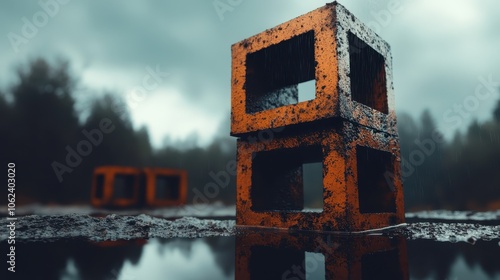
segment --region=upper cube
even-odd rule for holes
[[[341,5],[335,2],[232,45],[232,96],[231,135],[238,136],[259,131],[298,124],[340,118],[393,135],[397,134],[392,81],[392,64],[389,45]]]

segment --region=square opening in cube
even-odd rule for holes
[[[165,176],[161,175],[156,177],[155,192],[155,198],[159,200],[178,200],[180,195],[179,193],[180,187],[180,178],[177,176]]]
[[[388,114],[387,89],[386,80],[385,61],[383,56],[355,35],[350,32],[348,34],[350,62],[350,70],[351,90],[352,100],[356,101],[383,113]]]
[[[324,202],[323,195],[323,166],[322,162],[314,162],[312,163],[306,163],[302,165],[303,177],[304,199],[304,210],[308,211],[319,212],[323,211]]]
[[[246,113],[254,113],[279,107],[297,103],[315,98],[316,91],[315,82],[315,68],[314,31],[312,30],[253,53],[249,53],[246,58]]]
[[[392,182],[388,176],[386,179],[386,172],[393,172],[393,166],[394,158],[391,153],[362,146],[357,146],[356,152],[357,156],[357,175],[358,185],[359,207],[360,213],[395,213],[396,209],[395,194],[392,187]]]
[[[281,211],[300,211],[304,210],[304,181],[303,164],[322,162],[322,152],[320,146],[310,146],[291,149],[281,149],[270,151],[266,151],[255,153],[252,164],[252,186],[251,190],[252,210],[258,212]],[[321,201],[323,197],[323,179],[322,172],[311,172],[320,177],[313,180],[308,179],[308,181],[316,182],[321,181],[321,183],[310,185],[316,187],[321,190],[312,190],[312,194],[321,192]]]
[[[97,175],[94,178],[95,189],[94,198],[98,199],[102,199],[104,195],[104,184],[105,176],[101,174]]]
[[[113,198],[118,199],[133,199],[134,197],[134,189],[136,185],[137,183],[138,185],[138,178],[136,175],[122,174],[117,174],[114,179],[113,192]]]
[[[371,253],[362,256],[361,261],[361,271],[362,275],[361,279],[402,279],[403,275],[398,250],[394,249],[391,250]]]

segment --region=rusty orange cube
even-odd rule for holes
[[[306,275],[316,279],[409,279],[409,273],[407,257],[406,242],[404,238],[389,239],[388,237],[374,236],[349,236],[316,234],[310,233],[293,235],[281,232],[263,232],[242,233],[236,237],[236,264],[235,279],[240,280],[265,279],[309,279]]]
[[[91,203],[96,207],[110,206],[111,207],[135,207],[141,202],[141,170],[136,168],[116,166],[105,166],[96,168],[94,172],[91,194]]]
[[[162,207],[182,205],[186,204],[187,194],[187,172],[182,170],[163,168],[138,168],[114,166],[103,166],[95,169],[94,172],[91,194],[91,202],[94,207],[112,207],[127,208],[147,206],[148,207]]]
[[[345,121],[339,121],[329,127],[319,127],[304,128],[292,133],[285,134],[268,141],[252,143],[245,138],[237,139],[237,226],[269,227],[289,229],[329,231],[360,231],[397,225],[404,222],[404,208],[400,164],[399,144],[397,138],[391,135]],[[322,163],[322,192],[323,208],[318,211],[310,211],[304,208],[303,166],[308,163]]]
[[[186,204],[187,194],[187,172],[184,170],[180,170],[160,168],[145,168],[144,170],[146,185],[146,193],[145,197],[146,201],[146,205],[153,207],[161,207],[182,205]]]
[[[235,137],[264,130],[311,122],[340,118],[393,135],[397,134],[392,72],[392,61],[389,45],[341,5],[334,2],[232,45],[231,134]]]

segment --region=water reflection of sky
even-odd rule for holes
[[[223,270],[216,262],[216,252],[213,252],[205,240],[200,239],[194,240],[187,240],[178,239],[163,245],[159,240],[153,240],[144,246],[141,260],[135,265],[127,261],[119,275],[119,279],[127,280],[138,279],[183,279],[187,280],[206,279],[234,279],[234,269],[229,276]]]
[[[285,278],[281,276],[295,264],[311,268],[311,259],[324,260],[314,264],[313,269],[307,273],[307,280],[325,279],[344,269],[354,279],[358,279],[359,271],[365,271],[366,255],[394,250],[404,256],[390,259],[394,262],[379,261],[384,254],[376,255],[377,263],[384,263],[375,267],[375,275],[381,270],[408,271],[411,279],[500,279],[500,266],[498,266],[498,255],[500,248],[497,241],[469,243],[448,243],[425,240],[408,241],[404,240],[391,241],[372,239],[349,240],[323,238],[337,250],[318,259],[321,254],[313,253],[317,238],[298,238],[278,237],[274,234],[255,238],[239,237],[220,237],[193,239],[157,239],[120,242],[90,243],[86,241],[66,240],[46,243],[38,242],[23,243],[19,244],[16,279],[59,279],[63,280],[92,279],[118,280],[163,279],[176,280],[215,279],[264,279],[276,272],[274,276],[268,279],[304,279],[300,274],[287,274]],[[391,277],[383,279],[400,279],[397,273],[386,274]],[[260,254],[254,247],[262,248],[266,246],[265,255]],[[2,243],[0,247],[6,250],[6,244]],[[337,261],[347,255],[345,260]]]

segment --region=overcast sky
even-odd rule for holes
[[[324,5],[326,0],[219,0],[214,2],[233,4],[230,11],[221,14],[215,9],[213,0],[90,1],[72,0],[59,0],[68,3],[51,6],[54,13],[45,19],[43,9],[38,1],[23,1],[7,0],[0,3],[0,60],[0,83],[1,89],[14,81],[13,68],[38,56],[52,60],[58,57],[69,59],[73,72],[80,77],[80,85],[101,92],[108,90],[127,96],[135,86],[140,86],[147,73],[146,67],[170,73],[155,90],[149,91],[146,98],[131,109],[134,126],[146,125],[149,129],[154,145],[159,148],[167,136],[174,142],[199,135],[199,145],[207,145],[216,134],[228,133],[227,120],[230,110],[230,46],[234,43]],[[496,0],[345,0],[339,2],[344,5],[360,19],[375,29],[392,47],[397,112],[406,112],[417,118],[426,107],[430,109],[442,131],[449,137],[460,124],[466,125],[475,118],[482,120],[489,118],[499,94],[489,94],[486,88],[481,86],[480,77],[500,82],[500,1]],[[37,20],[40,27],[21,43],[12,44],[12,34],[23,36],[24,17],[31,23]],[[84,110],[89,91],[83,88],[78,91],[79,109]],[[456,105],[465,104],[465,109],[459,114]],[[477,88],[481,98],[474,97]],[[41,0],[53,4],[55,0]]]

